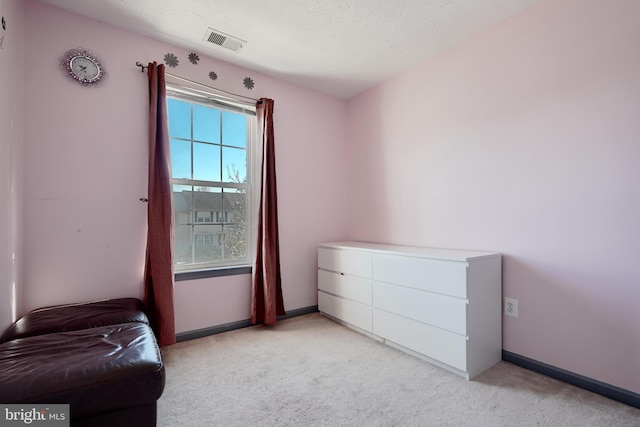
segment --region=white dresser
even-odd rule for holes
[[[359,242],[323,243],[318,248],[318,310],[331,318],[372,337],[470,379],[501,360],[502,343],[501,312],[501,257],[500,253],[401,246]]]

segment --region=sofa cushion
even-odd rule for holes
[[[0,403],[69,403],[72,419],[81,419],[105,412],[156,402],[163,392],[165,379],[160,351],[151,328],[146,323],[127,323],[16,339],[0,344]]]
[[[117,299],[103,300],[85,303],[61,305],[41,308],[31,311],[11,325],[0,339],[0,343],[19,338],[44,334],[77,330],[108,325],[131,322],[150,323],[144,311],[144,304],[137,298],[121,298]]]

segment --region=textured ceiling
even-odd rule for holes
[[[46,3],[122,28],[164,41],[338,97],[350,98],[441,51],[518,13],[540,0],[39,0]],[[208,26],[247,41],[243,48],[236,52],[202,41]]]

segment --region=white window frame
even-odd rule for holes
[[[190,179],[172,179],[172,185],[183,185],[195,187],[206,186],[234,189],[242,188],[247,190],[246,205],[247,258],[241,262],[236,261],[189,264],[182,264],[174,263],[174,269],[176,273],[176,280],[185,280],[190,277],[189,273],[197,273],[210,271],[216,276],[215,272],[221,270],[224,275],[228,274],[229,269],[239,267],[239,273],[246,273],[252,266],[255,249],[254,238],[256,225],[255,221],[257,216],[255,211],[256,185],[254,177],[256,170],[255,160],[258,149],[257,127],[255,106],[244,101],[221,96],[203,90],[167,83],[167,99],[172,98],[221,110],[248,115],[247,126],[247,144],[246,153],[247,159],[246,184],[240,184],[228,182],[189,180]],[[195,239],[196,232],[192,229],[191,238]],[[185,273],[185,279],[179,279],[180,273]],[[195,220],[191,226],[207,223],[199,223]],[[214,223],[216,218],[212,217]]]

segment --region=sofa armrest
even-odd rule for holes
[[[142,301],[135,298],[121,298],[82,303],[52,306],[37,309],[28,313],[10,326],[0,339],[0,343],[20,338],[62,332],[71,331],[129,322],[149,324]]]

